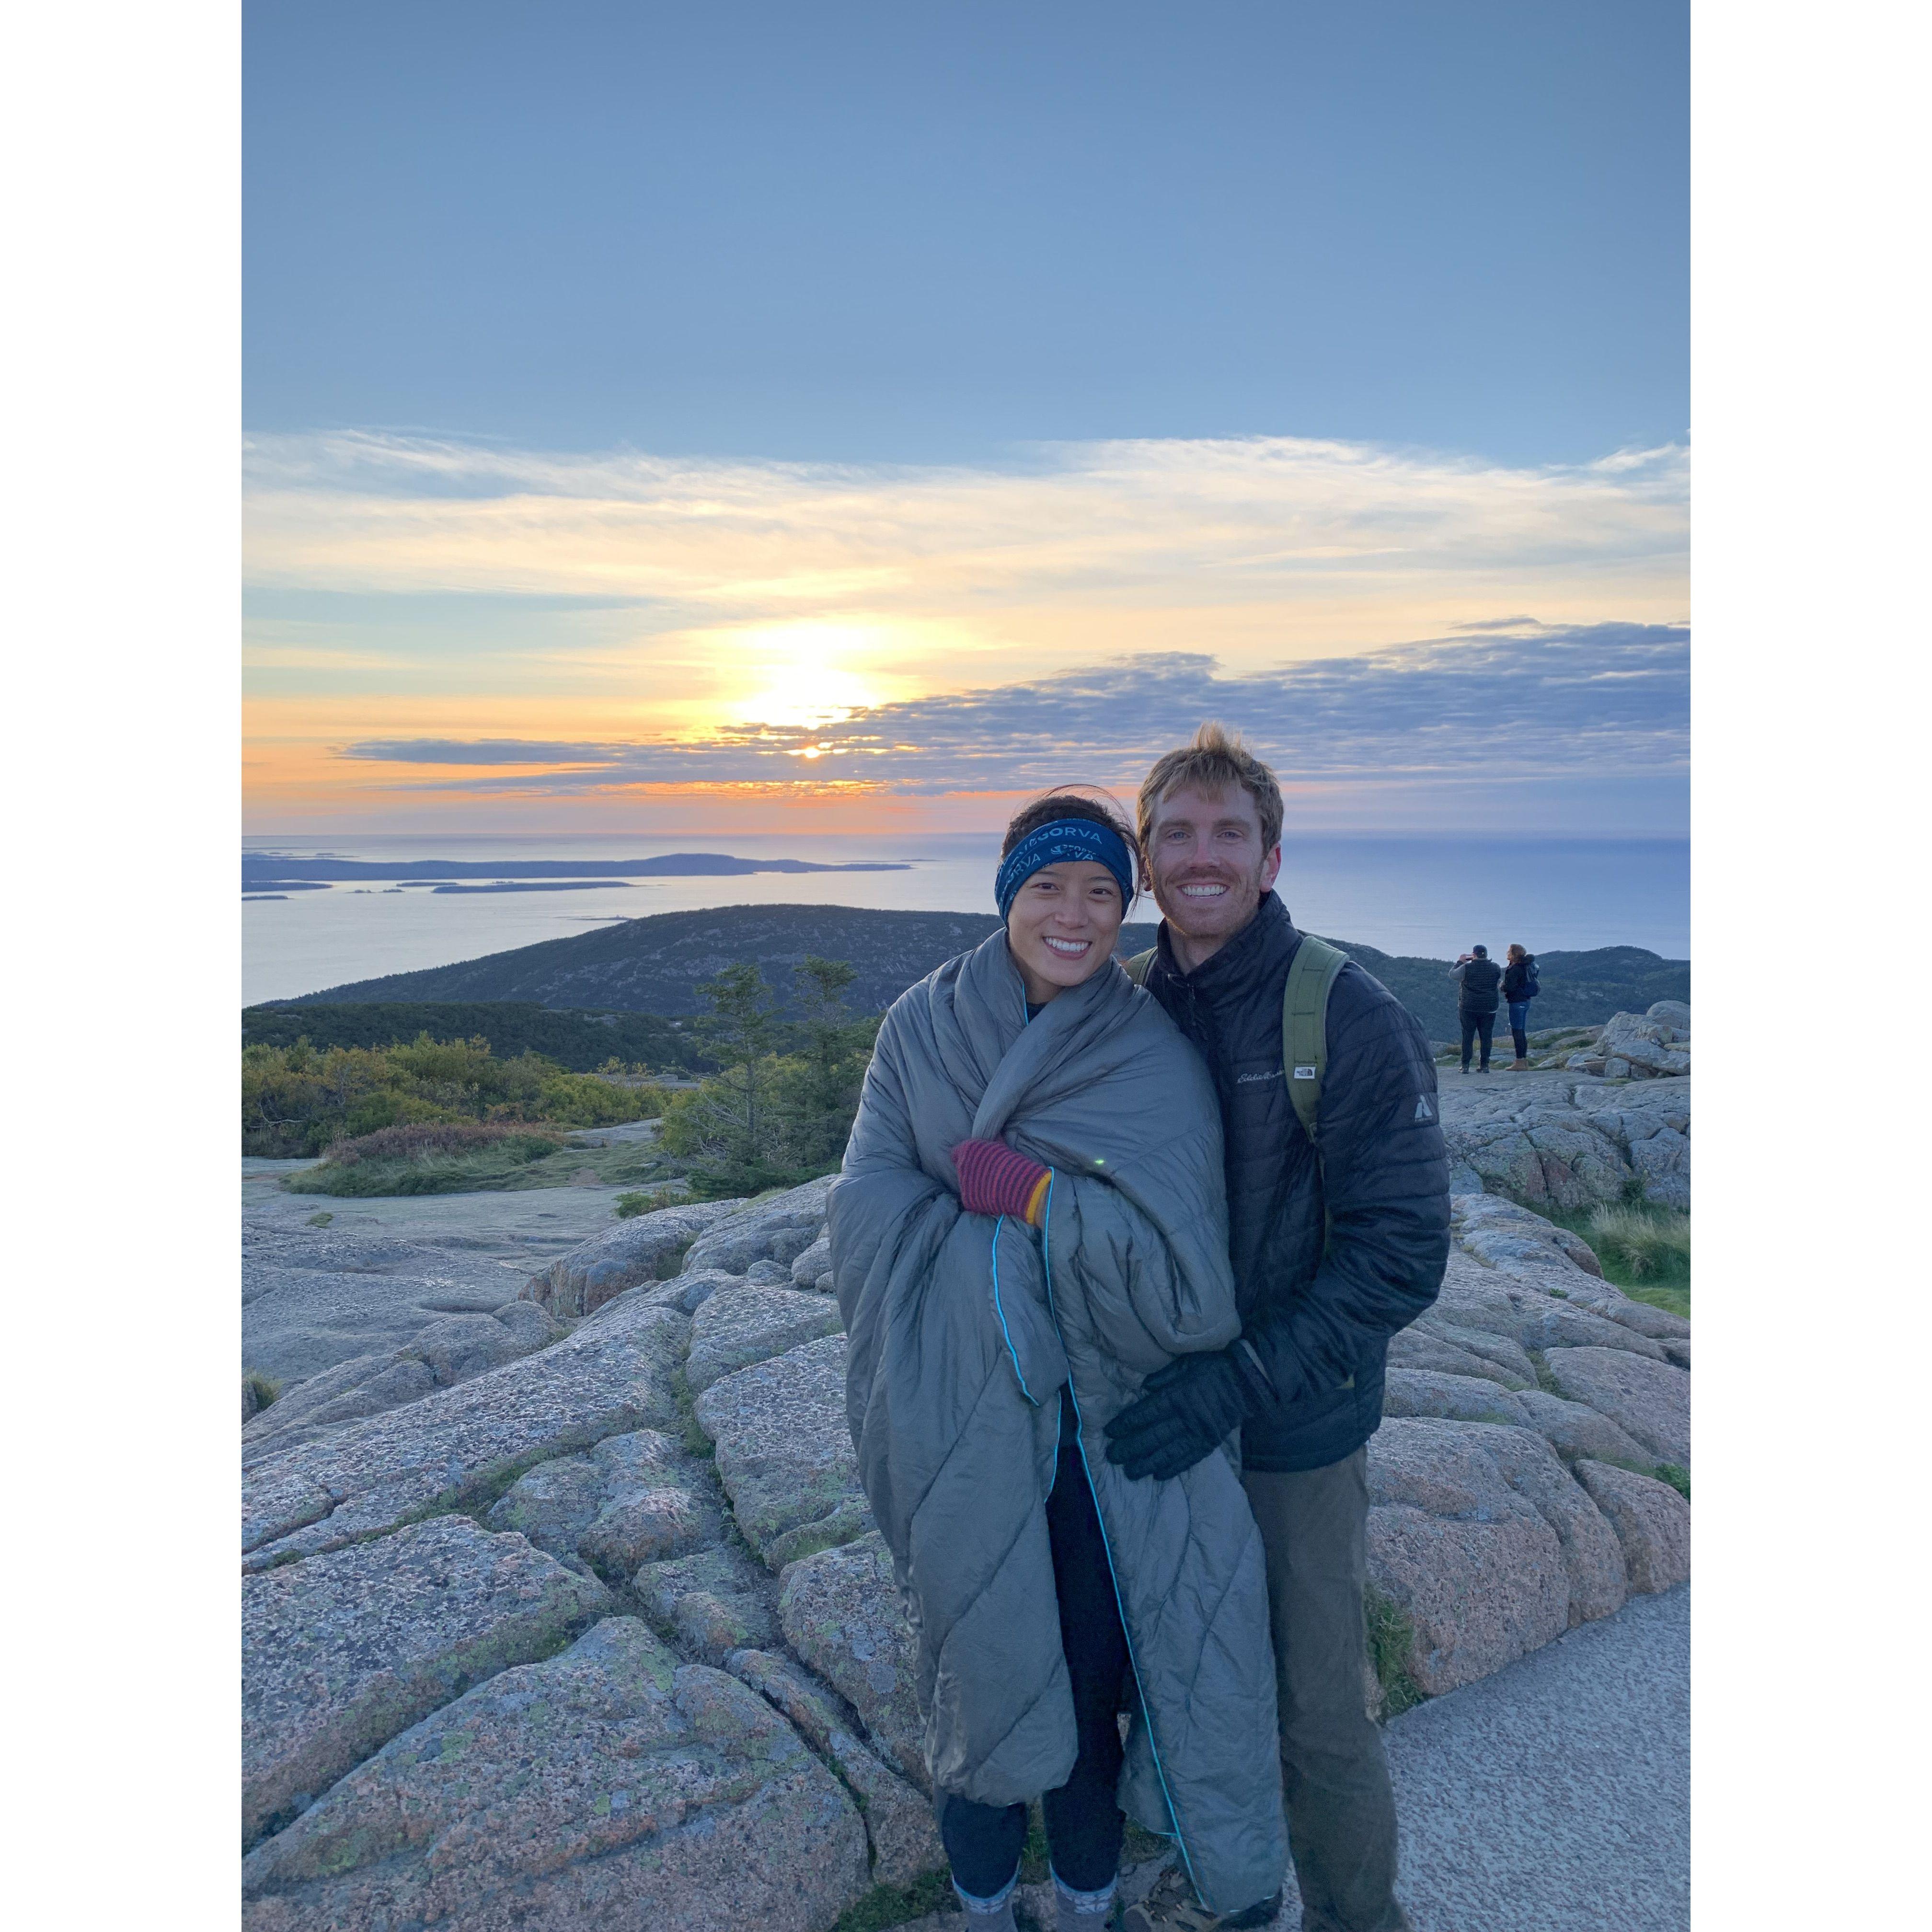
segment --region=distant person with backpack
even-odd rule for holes
[[[1290,1846],[1309,1932],[1405,1932],[1410,1924],[1396,1898],[1396,1816],[1380,1731],[1364,1710],[1368,1440],[1381,1424],[1388,1341],[1435,1302],[1449,1253],[1448,1170],[1429,1043],[1405,1006],[1357,962],[1295,926],[1274,887],[1282,862],[1282,793],[1269,768],[1216,723],[1156,760],[1139,792],[1137,818],[1144,863],[1163,918],[1155,948],[1127,966],[1201,1055],[1217,1095],[1224,1135],[1230,1246],[1241,1332],[1228,1346],[1184,1355],[1145,1378],[1141,1396],[1107,1424],[1107,1460],[1147,1487],[1203,1463],[1238,1428],[1242,1478],[1264,1544],[1274,1642],[1280,1757]],[[1178,1864],[1125,1915],[1126,1932],[1201,1932],[1250,1922],[1202,1909]]]
[[[1514,1056],[1510,1071],[1528,1070],[1527,1029],[1529,1003],[1540,992],[1537,958],[1518,943],[1510,945],[1501,986],[1502,998],[1507,1005]]]
[[[1486,946],[1478,944],[1468,953],[1460,956],[1450,975],[1459,984],[1458,1008],[1460,1030],[1461,1072],[1468,1074],[1473,1045],[1479,1036],[1481,1047],[1478,1072],[1490,1071],[1495,1022],[1499,1006],[1499,988],[1504,976],[1502,970],[1488,958]]]

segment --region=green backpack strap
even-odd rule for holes
[[[1326,1010],[1330,989],[1348,956],[1326,942],[1304,934],[1292,962],[1284,988],[1282,1034],[1284,1066],[1292,1104],[1312,1145],[1316,1145],[1316,1120],[1326,1058]]]
[[[1292,1103],[1312,1144],[1315,1141],[1318,1108],[1326,1059],[1326,1010],[1330,988],[1348,956],[1322,940],[1304,934],[1292,963],[1283,988],[1283,1062]],[[1136,985],[1144,986],[1155,956],[1154,948],[1123,962],[1124,970]]]

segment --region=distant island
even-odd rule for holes
[[[783,1006],[790,1003],[794,968],[808,955],[849,962],[858,974],[846,998],[854,1012],[878,1012],[945,960],[976,944],[999,924],[995,914],[880,910],[826,905],[734,906],[629,919],[598,932],[544,941],[458,963],[338,986],[273,1006],[517,1002],[553,1010],[593,1010],[688,1018],[709,1011],[700,988],[726,967],[746,961],[758,965]],[[1619,1010],[1642,1012],[1658,1000],[1689,1000],[1690,964],[1634,946],[1539,953],[1541,992],[1533,1010],[1535,1026],[1600,1024]],[[1432,1040],[1456,1038],[1456,993],[1448,960],[1391,956],[1367,945],[1333,940],[1414,1012]],[[1123,928],[1120,950],[1130,955],[1154,944],[1155,926],[1138,922]]]
[[[442,881],[476,878],[490,880],[591,880],[656,877],[738,876],[759,873],[803,874],[910,870],[909,864],[897,862],[818,862],[788,859],[747,859],[717,854],[684,853],[627,860],[540,861],[453,861],[435,860],[404,862],[344,860],[325,856],[311,860],[250,852],[242,857],[244,890],[283,889],[298,884],[377,880]]]
[[[554,892],[589,890],[630,890],[630,881],[605,878],[565,880],[500,880],[487,884],[470,885],[440,882],[429,889],[435,894],[468,894],[524,892]]]

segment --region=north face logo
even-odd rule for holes
[[[1432,1120],[1435,1116],[1427,1097],[1424,1096],[1418,1098],[1413,1119],[1418,1121]]]

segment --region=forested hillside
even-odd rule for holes
[[[242,1044],[286,1047],[305,1037],[314,1048],[377,1048],[411,1042],[424,1033],[438,1040],[484,1039],[500,1060],[532,1052],[574,1073],[593,1072],[613,1058],[662,1071],[693,1073],[712,1070],[689,1030],[655,1013],[549,1009],[534,1001],[447,1000],[260,1006],[243,1010]]]
[[[610,1012],[688,1018],[706,1010],[698,988],[734,964],[756,964],[784,1000],[790,997],[794,969],[809,955],[850,962],[857,976],[845,998],[851,1011],[875,1013],[945,959],[980,942],[998,923],[992,914],[897,912],[826,906],[743,906],[660,914],[452,964],[342,986],[251,1012],[250,1025],[286,1027],[306,1008],[334,1009],[329,1025],[348,1024],[344,1009],[432,1003],[513,1004],[518,1009],[594,1009],[601,1030]],[[1658,999],[1690,999],[1690,962],[1666,960],[1638,947],[1542,954],[1542,993],[1532,1010],[1536,1027],[1601,1023],[1617,1010],[1642,1011]],[[1405,1001],[1433,1040],[1455,1035],[1455,992],[1448,961],[1388,955],[1372,946],[1335,940]],[[412,1037],[415,1031],[498,1034],[491,1022],[408,1021],[398,1013],[391,1037]],[[611,1045],[604,1052],[656,1064],[674,1064],[676,1052],[662,1042],[656,1050]],[[1152,944],[1154,926],[1143,922],[1124,928],[1122,951],[1130,952]],[[533,1038],[520,1041],[570,1065],[581,1064]]]

